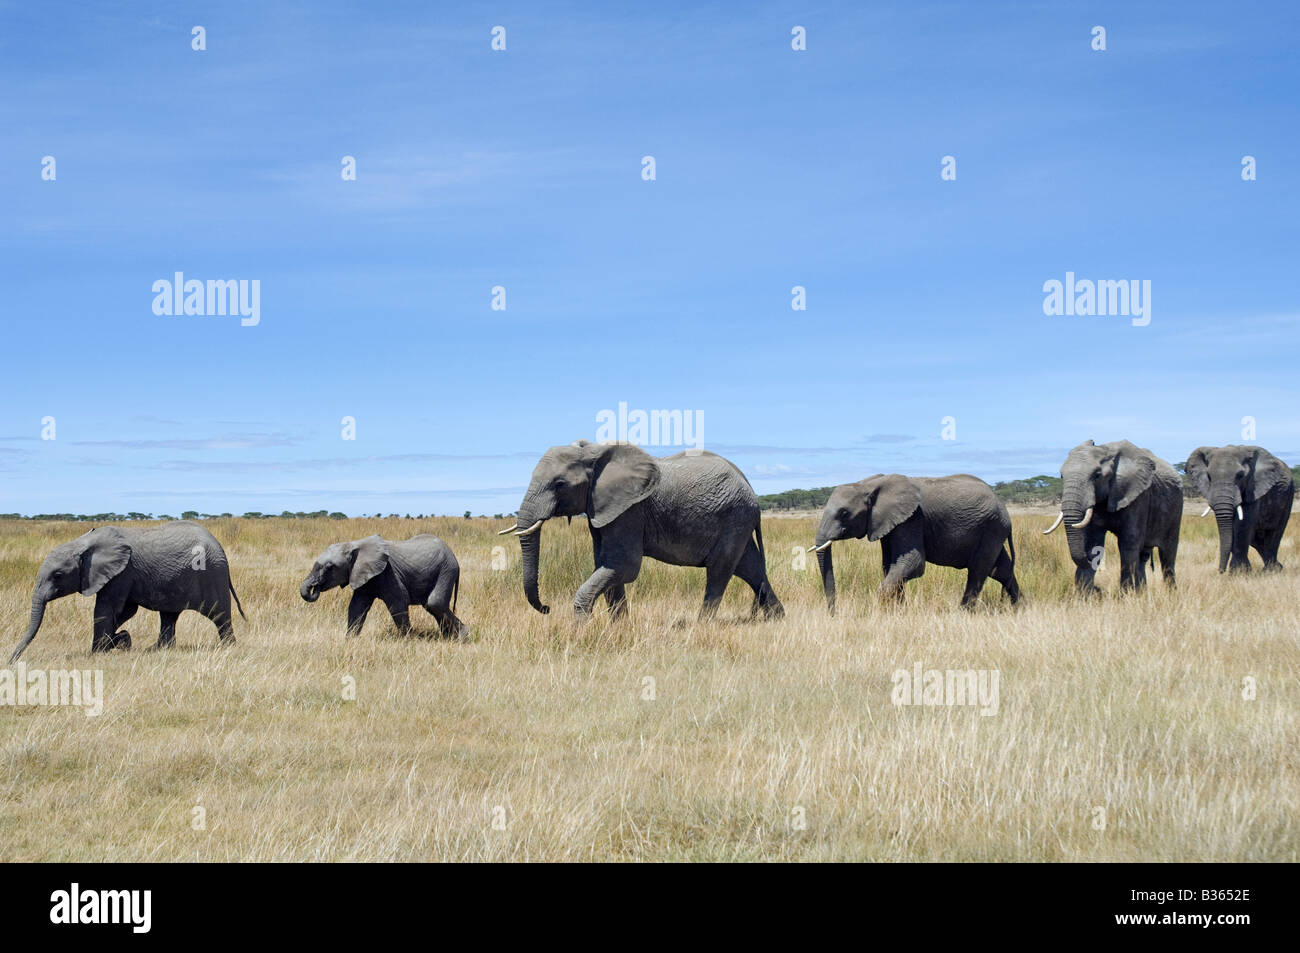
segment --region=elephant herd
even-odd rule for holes
[[[574,595],[575,616],[586,620],[603,594],[614,618],[627,612],[626,586],[638,578],[643,558],[706,569],[702,619],[710,619],[733,576],[754,590],[752,613],[775,619],[784,611],[768,580],[758,500],[745,475],[725,458],[700,450],[655,459],[634,444],[578,442],[546,451],[534,471],[510,533],[520,538],[524,595],[535,611],[548,613],[538,593],[540,535],[546,519],[585,516],[592,538],[594,570]],[[991,576],[1014,604],[1020,599],[1011,522],[1005,505],[988,484],[969,474],[919,479],[891,473],[836,487],[825,507],[814,542],[828,610],[836,608],[832,544],[861,537],[881,542],[882,598],[900,599],[905,582],[923,575],[927,563],[968,570],[961,606],[972,605]],[[140,607],[160,613],[159,649],[171,645],[179,612],[194,609],[213,622],[223,643],[234,643],[230,599],[243,615],[223,548],[204,527],[185,520],[144,529],[103,526],[54,548],[41,565],[33,593],[29,628],[9,660],[15,661],[38,633],[48,601],[76,592],[95,596],[92,651],[131,647],[130,633],[119,629]],[[1140,588],[1157,551],[1165,583],[1173,586],[1183,502],[1183,480],[1172,465],[1126,440],[1097,445],[1090,440],[1072,449],[1062,466],[1061,513],[1046,534],[1064,522],[1078,590],[1092,592],[1107,531],[1117,538],[1122,589]],[[464,637],[468,630],[455,613],[460,567],[450,547],[435,536],[423,533],[403,542],[370,537],[331,545],[320,555],[299,588],[308,603],[328,589],[350,587],[346,633],[358,634],[375,599],[383,601],[400,633],[408,633],[410,606],[424,606],[447,637]],[[1277,555],[1295,495],[1290,467],[1258,446],[1198,447],[1185,462],[1186,475],[1216,517],[1219,533],[1219,571],[1249,571],[1248,548],[1255,548],[1266,570],[1280,570]]]

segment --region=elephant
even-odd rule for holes
[[[1094,579],[1104,551],[1105,535],[1108,531],[1116,536],[1120,557],[1120,585],[1123,590],[1141,589],[1146,583],[1145,566],[1149,560],[1154,570],[1153,550],[1158,549],[1164,581],[1170,587],[1176,586],[1175,569],[1183,505],[1182,480],[1171,464],[1126,440],[1097,445],[1090,439],[1071,450],[1061,468],[1062,496],[1060,515],[1044,535],[1052,533],[1064,520],[1071,557],[1076,566],[1075,587],[1081,593],[1097,592]]]
[[[391,541],[375,535],[355,541],[334,543],[324,550],[300,586],[300,595],[306,602],[315,603],[322,591],[349,586],[354,590],[348,606],[346,635],[350,637],[360,633],[371,605],[378,598],[387,606],[400,635],[410,634],[408,610],[412,604],[422,605],[437,621],[442,635],[464,639],[470,631],[455,614],[460,571],[458,562],[450,547],[435,535],[419,534],[407,540]]]
[[[1191,454],[1185,464],[1186,473],[1198,492],[1209,504],[1202,516],[1214,511],[1219,533],[1219,572],[1249,572],[1248,550],[1252,545],[1261,557],[1265,571],[1282,570],[1277,554],[1289,518],[1294,496],[1294,483],[1291,470],[1285,463],[1263,448],[1255,446],[1230,445],[1222,447],[1200,447]]]
[[[595,570],[576,592],[573,605],[576,621],[591,619],[593,602],[604,593],[612,617],[619,618],[627,613],[626,585],[637,579],[644,556],[675,565],[706,568],[706,584],[700,619],[712,618],[733,574],[754,589],[753,615],[761,609],[767,619],[780,617],[785,611],[768,581],[757,497],[743,473],[733,463],[711,452],[694,450],[656,459],[634,444],[577,442],[548,449],[539,460],[519,508],[515,527],[500,531],[520,537],[524,593],[529,605],[542,614],[551,611],[538,596],[538,570],[541,526],[548,518],[586,515],[592,540]]]
[[[878,475],[834,488],[824,509],[814,545],[808,551],[816,552],[828,610],[835,613],[836,591],[831,547],[834,542],[849,539],[881,540],[883,579],[880,589],[881,598],[901,600],[905,582],[923,575],[926,563],[967,569],[967,581],[960,605],[972,608],[989,576],[997,580],[1014,605],[1022,595],[1014,574],[1015,552],[1008,509],[987,483],[966,473],[934,478],[910,478],[901,474]]]
[[[219,542],[203,527],[191,521],[174,521],[146,529],[101,526],[53,549],[42,563],[33,593],[30,622],[26,635],[11,655],[10,664],[16,661],[38,632],[48,602],[75,592],[96,596],[91,652],[131,647],[130,633],[116,629],[142,607],[160,613],[160,633],[154,649],[173,646],[177,618],[182,611],[195,609],[215,624],[222,644],[235,643],[229,602],[233,595],[241,617],[246,618],[230,579],[227,557]]]

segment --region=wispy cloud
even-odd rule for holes
[[[70,441],[73,446],[88,446],[132,450],[221,450],[289,447],[298,444],[301,438],[285,433],[267,434],[228,434],[220,436],[191,439],[166,438],[162,439],[104,440]]]

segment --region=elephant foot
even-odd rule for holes
[[[779,602],[774,602],[764,607],[763,610],[765,619],[770,620],[774,620],[783,618],[785,614],[784,606]]]
[[[1267,572],[1280,572],[1284,568],[1280,562],[1274,561],[1273,562],[1264,564],[1262,571]]]
[[[174,640],[164,640],[160,639],[146,651],[155,652],[169,649],[175,646]]]
[[[105,652],[117,649],[128,650],[133,646],[129,632],[125,630],[121,630],[108,636],[105,640],[95,643],[92,647],[92,652]]]

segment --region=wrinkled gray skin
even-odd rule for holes
[[[1020,599],[1020,590],[1014,575],[1015,554],[1009,514],[990,486],[972,475],[955,475],[937,478],[913,478],[891,473],[836,487],[824,509],[815,544],[828,609],[834,613],[836,596],[831,544],[842,539],[880,540],[884,578],[879,592],[883,599],[901,599],[905,582],[923,575],[926,562],[968,570],[961,606],[971,608],[988,577],[996,579],[1014,604]]]
[[[684,453],[657,459],[631,444],[593,444],[581,439],[570,446],[552,447],[538,462],[518,512],[516,533],[521,538],[524,593],[529,604],[540,613],[550,612],[538,596],[538,568],[541,522],[556,517],[586,515],[592,538],[595,570],[574,596],[574,613],[579,622],[590,618],[595,600],[604,594],[614,618],[626,614],[626,585],[637,579],[643,557],[648,556],[670,564],[706,568],[706,586],[700,618],[712,617],[733,574],[754,589],[753,612],[762,609],[766,618],[780,617],[784,611],[767,578],[757,498],[743,473],[728,461],[710,452]]]
[[[450,547],[435,535],[420,534],[404,541],[388,541],[376,535],[359,540],[332,544],[321,554],[300,586],[300,594],[307,602],[315,602],[322,591],[350,586],[353,592],[348,608],[346,634],[352,637],[360,633],[370,607],[377,598],[384,602],[401,636],[410,634],[409,606],[422,605],[437,621],[442,635],[465,639],[469,630],[454,613],[458,589],[459,565]]]
[[[1289,466],[1259,446],[1230,445],[1223,447],[1200,447],[1190,455],[1185,465],[1186,473],[1214,513],[1219,532],[1219,572],[1249,572],[1248,548],[1253,546],[1261,557],[1265,571],[1281,570],[1277,555],[1290,514],[1294,495],[1293,479]]]
[[[9,659],[14,663],[38,632],[48,601],[76,592],[95,596],[92,652],[131,647],[130,633],[116,629],[142,608],[159,612],[160,632],[155,649],[173,645],[177,618],[183,610],[197,610],[216,625],[222,643],[233,644],[235,640],[231,623],[230,600],[233,593],[226,556],[219,542],[203,527],[190,521],[173,521],[151,529],[100,527],[53,549],[42,563],[33,593],[30,623],[26,634]]]
[[[1107,531],[1115,535],[1120,553],[1120,583],[1122,589],[1140,589],[1146,585],[1146,563],[1154,565],[1153,550],[1158,549],[1165,584],[1175,585],[1175,566],[1183,506],[1182,477],[1165,461],[1125,440],[1099,445],[1090,440],[1072,449],[1061,469],[1062,483],[1061,516],[1048,532],[1065,522],[1070,555],[1076,566],[1075,583],[1079,592],[1095,592],[1095,573],[1100,564]]]

